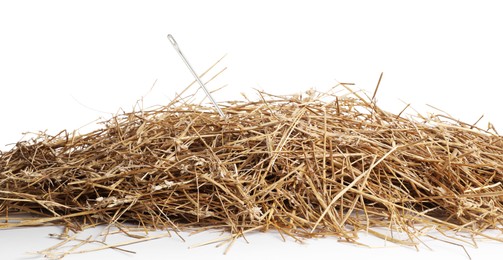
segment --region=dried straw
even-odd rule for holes
[[[285,235],[300,238],[332,235],[356,243],[357,231],[364,230],[384,239],[405,245],[416,245],[423,226],[432,226],[441,231],[453,230],[481,236],[486,229],[501,229],[503,217],[503,138],[492,129],[486,130],[442,116],[407,117],[386,112],[379,108],[372,99],[352,91],[341,94],[340,89],[348,89],[345,83],[326,93],[312,91],[302,96],[277,96],[259,92],[261,98],[257,101],[236,101],[219,104],[228,118],[223,119],[210,107],[188,103],[180,99],[160,108],[117,115],[104,123],[101,129],[85,134],[62,132],[54,136],[41,133],[34,139],[17,143],[14,148],[0,154],[0,213],[6,221],[0,224],[0,228],[54,224],[77,230],[102,224],[130,223],[149,229],[219,228],[227,230],[238,236],[250,231],[274,229]],[[371,227],[382,227],[407,233],[408,239],[399,239],[376,231]],[[16,221],[8,221],[17,213],[29,213],[31,217]]]

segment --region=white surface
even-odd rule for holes
[[[182,231],[181,235],[186,241],[184,242],[172,233],[173,237],[168,237],[127,246],[123,248],[136,253],[126,253],[115,250],[109,250],[78,254],[67,255],[64,259],[72,260],[79,259],[103,259],[107,257],[113,259],[246,259],[254,260],[263,259],[377,259],[469,259],[462,247],[437,241],[429,238],[424,238],[424,242],[428,247],[420,245],[418,251],[413,248],[398,246],[392,243],[388,243],[369,235],[361,234],[361,242],[371,246],[370,248],[338,242],[336,238],[310,239],[302,243],[295,242],[289,237],[285,243],[276,232],[250,234],[245,236],[249,243],[242,239],[237,239],[228,252],[224,255],[227,243],[216,249],[215,244],[192,248],[189,247],[215,239],[225,237],[219,231],[212,231],[190,236]],[[54,227],[46,227],[44,228],[26,228],[2,231],[2,238],[9,237],[2,242],[2,259],[37,259],[33,253],[47,248],[61,241],[47,238],[50,233],[60,234],[61,229]],[[465,248],[472,259],[499,259],[498,256],[503,252],[499,243],[492,241],[479,242],[479,249],[465,245]],[[80,239],[85,239],[92,235],[97,238],[105,227],[100,227],[93,230],[88,230],[79,235]],[[111,244],[135,240],[121,235],[111,235],[107,241]],[[93,245],[76,248],[74,252],[99,247],[98,243]],[[152,236],[164,234],[156,231]],[[66,250],[72,248],[68,246]]]
[[[484,113],[480,126],[485,127],[490,120],[501,133],[503,129],[501,94],[503,86],[502,9],[498,1],[419,1],[413,4],[402,1],[253,1],[246,3],[230,1],[173,1],[169,3],[152,1],[0,1],[0,150],[5,150],[22,137],[21,132],[44,130],[54,134],[63,129],[76,129],[100,117],[107,118],[121,107],[129,111],[143,95],[144,107],[168,102],[176,91],[180,91],[193,79],[167,40],[166,34],[173,34],[192,65],[201,73],[223,55],[228,54],[219,68],[228,67],[227,71],[208,87],[215,88],[228,84],[227,88],[214,96],[218,100],[239,98],[239,92],[253,93],[256,88],[279,94],[289,94],[313,88],[327,90],[338,82],[355,82],[357,88],[373,92],[380,73],[385,72],[377,97],[379,105],[396,114],[404,107],[403,100],[422,112],[433,110],[424,105],[429,104],[451,113],[454,117],[473,123]],[[237,241],[226,260],[237,257],[251,259],[292,257],[313,258],[317,256],[387,258],[440,259],[448,255],[458,260],[466,256],[459,247],[444,244],[437,246],[435,251],[422,250],[418,253],[410,249],[394,247],[371,250],[339,243],[332,239],[308,240],[308,245],[300,246],[293,242],[281,243],[277,236],[259,234],[250,238],[252,244]],[[187,244],[173,238],[126,247],[139,253],[134,257],[109,250],[75,257],[82,258],[112,256],[118,259],[164,258],[179,256],[196,259],[221,258],[223,250],[211,246],[187,250]],[[26,251],[38,250],[53,244],[54,240],[46,239],[48,229],[23,228],[14,230],[0,230],[0,259],[14,259],[25,256]],[[486,242],[477,250],[469,249],[473,259],[492,259],[503,252],[503,245]],[[212,235],[200,235],[203,241]],[[148,92],[156,79],[154,90]]]

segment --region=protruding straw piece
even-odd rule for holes
[[[199,84],[213,104],[218,112],[222,118],[225,118],[225,115],[211,95],[211,94],[206,87],[187,60],[183,54],[176,41],[172,35],[168,33],[168,38],[171,43],[182,59]]]

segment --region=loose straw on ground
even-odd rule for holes
[[[405,245],[415,245],[421,232],[420,227],[431,226],[442,232],[450,230],[479,235],[486,229],[501,229],[503,217],[503,137],[491,130],[486,130],[442,116],[408,118],[383,111],[370,99],[355,92],[333,94],[347,86],[342,84],[329,93],[310,92],[301,96],[275,96],[260,92],[260,100],[219,103],[227,118],[221,118],[211,107],[186,103],[177,99],[168,106],[118,115],[103,123],[102,128],[86,134],[79,134],[63,131],[55,135],[42,134],[31,140],[17,143],[11,150],[0,154],[0,213],[6,221],[0,224],[0,228],[54,224],[77,230],[101,224],[131,224],[148,229],[182,230],[189,228],[213,228],[229,230],[233,235],[229,242],[250,231],[277,230],[283,235],[299,238],[334,236],[357,244],[357,231],[364,231],[387,240]],[[385,227],[408,234],[408,238],[400,239],[375,231],[372,227]],[[29,218],[18,221],[7,221],[18,213],[31,214]]]

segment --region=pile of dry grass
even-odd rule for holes
[[[489,228],[501,229],[503,217],[503,137],[492,131],[440,116],[408,118],[381,110],[371,99],[354,92],[338,95],[313,91],[303,96],[277,96],[261,93],[258,101],[227,102],[220,104],[228,118],[223,119],[210,107],[179,102],[158,109],[121,114],[103,123],[103,128],[86,134],[75,134],[64,131],[54,136],[42,134],[30,141],[19,142],[12,150],[0,154],[0,214],[7,220],[17,213],[28,213],[32,216],[17,222],[10,221],[0,224],[0,228],[50,224],[63,225],[75,230],[102,224],[131,223],[147,229],[224,228],[239,236],[250,230],[278,230],[281,234],[297,237],[308,237],[332,235],[351,242],[357,241],[357,231],[365,230],[376,236],[407,245],[416,244],[422,226],[433,226],[440,230],[464,231],[476,235]],[[400,240],[375,231],[371,227],[385,227],[407,233],[410,239]]]

